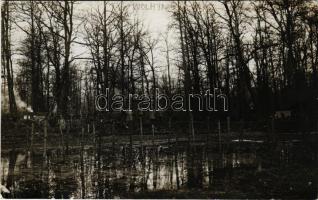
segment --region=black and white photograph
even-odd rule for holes
[[[207,0],[185,1],[145,1],[1,0],[1,127],[0,198],[17,199],[318,199],[318,0]]]

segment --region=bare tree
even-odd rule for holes
[[[1,36],[2,48],[1,55],[2,53],[1,59],[3,67],[3,75],[6,76],[7,85],[9,100],[9,111],[12,113],[16,112],[17,110],[14,91],[14,76],[12,67],[11,48],[11,22],[10,5],[9,1],[4,1],[2,6],[1,9],[1,18],[2,16],[1,25],[1,31],[2,29]]]

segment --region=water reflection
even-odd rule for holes
[[[2,166],[1,180],[11,191],[9,198],[110,198],[129,197],[133,194],[147,192],[198,189],[220,189],[224,190],[232,184],[245,173],[260,173],[268,166],[268,157],[259,152],[264,150],[264,144],[259,143],[253,146],[223,146],[222,152],[214,151],[210,145],[188,145],[190,144],[143,146],[133,145],[118,145],[106,148],[96,144],[94,147],[82,145],[81,148],[69,148],[67,156],[59,148],[47,150],[47,156],[43,156],[43,153],[37,152],[32,153],[12,150],[7,154],[1,156]],[[281,146],[276,152],[282,152],[277,158],[282,162],[287,163],[291,160],[290,144]]]

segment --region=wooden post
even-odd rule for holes
[[[176,182],[177,190],[180,189],[179,173],[178,166],[178,134],[176,131],[176,137],[175,141],[176,139],[175,143],[174,156],[175,167],[176,175]]]
[[[85,182],[84,165],[84,156],[83,158],[84,150],[84,127],[82,127],[81,145],[80,158],[80,167],[81,171],[80,169],[81,185],[81,198],[83,198],[84,199],[86,195]]]
[[[194,127],[194,122],[192,112],[191,114],[191,130],[193,141],[195,140],[195,136]]]
[[[229,135],[230,131],[230,118],[231,117],[227,116],[227,132]]]
[[[126,117],[126,121],[128,125],[129,139],[130,146],[129,151],[129,157],[128,159],[129,163],[129,167],[131,167],[133,162],[133,132],[134,134],[133,129],[134,131],[133,127],[134,123],[133,122],[133,118],[132,111],[129,111],[125,113],[127,114]]]
[[[66,123],[66,133],[65,138],[66,152],[64,153],[68,154],[69,152],[69,147],[70,133],[70,125],[71,123],[69,119]]]
[[[111,123],[111,128],[112,142],[112,147],[113,155],[115,155],[115,142],[114,127],[114,122]]]
[[[130,138],[130,142],[128,143],[130,143],[129,148],[129,159],[128,157],[129,161],[129,165],[131,168],[131,165],[133,161],[132,162],[133,156],[133,143],[132,134],[129,134]]]
[[[208,169],[209,185],[209,189],[211,187],[212,183],[212,167],[211,160],[213,159],[210,159],[210,153],[209,144],[210,144],[213,137],[212,134],[210,126],[210,116],[208,115],[207,121],[208,127],[207,142],[206,153],[207,157]],[[211,140],[209,137],[211,133]]]
[[[100,164],[101,153],[102,141],[101,131],[100,133],[100,130],[97,134],[96,139],[95,137],[95,141],[97,139],[96,145],[97,147],[97,160],[99,161],[98,164],[99,169],[100,167],[101,162]]]
[[[47,156],[47,119],[45,119],[44,124],[44,145],[43,149],[44,147],[43,152],[43,156],[46,162]]]
[[[142,116],[140,116],[139,120],[140,118],[140,147],[141,145],[140,149],[141,147],[141,155],[143,159],[143,125]]]
[[[95,124],[94,123],[92,124],[93,128],[93,142],[95,146],[96,143],[96,135]]]
[[[274,143],[276,143],[275,128],[275,119],[273,116],[271,119],[271,134],[272,138],[271,138]]]
[[[221,123],[219,119],[218,121],[218,130],[219,144],[219,149],[221,153]]]
[[[210,138],[210,134],[213,134],[211,132],[210,121],[210,117],[208,114],[207,121],[207,131],[208,129],[207,135],[207,139],[206,144],[207,142],[207,147],[208,147],[210,140],[209,142]]]
[[[275,131],[275,122],[274,118],[271,118],[271,131],[273,135]]]
[[[84,127],[82,127],[81,136],[81,144],[80,142],[81,146],[82,148],[84,137],[84,131],[85,131]]]
[[[62,124],[60,122],[59,126],[61,137],[61,142],[63,154],[64,154],[64,136],[62,128]]]
[[[155,134],[155,128],[153,122],[152,124],[152,137],[153,135],[152,142],[154,146],[155,144],[154,145]]]
[[[72,118],[73,114],[71,114],[70,117],[70,121],[69,128],[72,128]]]
[[[29,151],[27,152],[29,159],[28,157],[27,163],[27,167],[30,168],[31,166],[33,152],[33,148],[34,132],[34,122],[32,122],[32,127],[31,131],[30,144]]]
[[[172,145],[171,146],[171,141],[173,138],[172,128],[172,124],[170,123],[172,123],[172,119],[171,115],[169,115],[168,128],[168,132],[167,130],[168,134],[168,145],[169,151],[170,149]]]
[[[210,116],[208,116],[207,119],[207,125],[208,133],[210,133],[210,128],[211,130],[210,125]]]
[[[142,117],[140,117],[140,135],[143,136],[143,124]]]
[[[154,124],[156,116],[155,118],[155,111],[152,111],[148,114],[150,114],[149,119],[150,117],[152,132],[152,137],[153,135],[152,139],[153,147],[154,149],[154,144],[155,130]]]
[[[31,136],[30,141],[30,150],[32,153],[33,147],[34,133],[34,122],[32,122]]]

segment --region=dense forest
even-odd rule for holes
[[[108,87],[112,94],[143,94],[155,98],[154,91],[158,88],[163,93],[169,96],[176,94],[202,94],[207,90],[217,88],[228,96],[229,110],[226,114],[235,119],[266,119],[271,116],[278,110],[291,110],[299,117],[317,117],[318,75],[317,71],[318,59],[318,3],[312,0],[278,0],[244,1],[233,0],[219,1],[190,2],[184,1],[170,2],[169,10],[170,18],[169,31],[176,37],[169,37],[168,33],[155,39],[143,25],[142,20],[132,16],[127,2],[100,2],[100,6],[78,16],[74,11],[81,2],[66,1],[3,1],[1,10],[2,22],[2,94],[8,96],[8,111],[13,114],[19,110],[17,95],[36,113],[60,113],[64,116],[81,114],[97,115],[95,107],[94,98]],[[25,36],[18,45],[12,46],[12,32],[22,32]],[[80,45],[88,51],[87,55],[76,55],[75,45]],[[159,49],[165,57],[164,62],[158,62],[156,53]],[[187,112],[190,118],[200,116],[194,112]],[[172,116],[169,110],[165,115]]]
[[[61,199],[116,198],[227,199],[318,199],[318,191],[318,0],[249,0],[171,1],[24,1],[2,0],[1,6],[1,129],[0,198],[50,198]],[[169,104],[166,110],[140,110],[140,104],[146,98],[159,107]],[[117,104],[124,110],[103,110],[114,97],[121,97],[125,105]],[[184,97],[179,110],[172,106],[176,97]],[[206,97],[214,103],[203,101]]]

